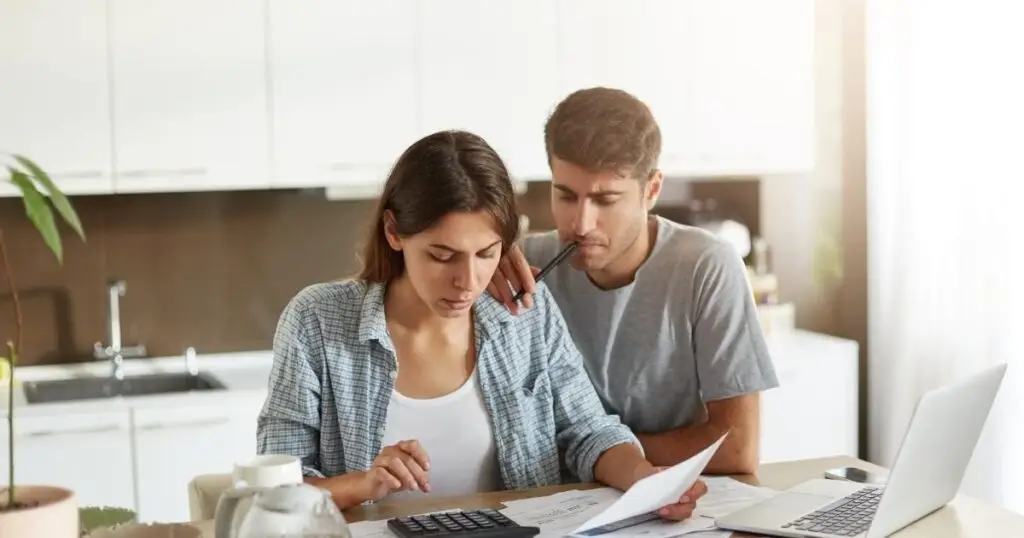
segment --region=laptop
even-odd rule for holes
[[[766,500],[716,519],[716,526],[723,530],[742,531],[776,537],[851,537],[880,538],[887,537],[948,504],[957,493],[1006,371],[1006,363],[980,371],[951,384],[929,391],[919,401],[884,486],[821,478],[809,480]]]

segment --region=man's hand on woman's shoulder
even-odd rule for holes
[[[524,309],[529,309],[533,307],[533,299],[532,295],[536,290],[536,282],[535,277],[541,270],[530,266],[524,255],[518,246],[513,245],[502,258],[487,288],[489,294],[503,304],[512,314],[517,315]],[[514,295],[521,290],[526,290],[520,300],[521,305],[513,301]]]

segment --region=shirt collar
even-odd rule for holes
[[[384,306],[385,285],[377,282],[369,282],[362,301],[358,333],[358,337],[361,342],[366,342],[371,340],[386,341],[390,340],[387,329]],[[485,337],[494,337],[499,334],[503,326],[513,321],[514,317],[500,302],[485,292],[474,303],[476,325],[483,331]]]
[[[362,342],[373,340],[383,341],[388,339],[384,307],[384,296],[385,286],[377,282],[368,282],[366,291],[363,296],[360,315],[358,338]]]

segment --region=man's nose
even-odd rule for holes
[[[587,236],[596,226],[596,210],[587,199],[580,201],[577,207],[575,217],[573,221],[573,233],[579,237]]]

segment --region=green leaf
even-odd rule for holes
[[[68,225],[75,230],[83,241],[85,240],[84,231],[76,212],[67,198],[46,173],[35,163],[26,157],[18,155],[13,155],[13,158],[18,162],[37,180],[42,184],[48,193],[51,201],[53,205],[58,211]]]
[[[59,263],[63,264],[63,254],[61,241],[52,210],[45,199],[28,176],[20,171],[9,168],[11,176],[10,180],[21,189],[23,201],[25,206],[27,215],[41,235],[47,245],[57,258]]]

